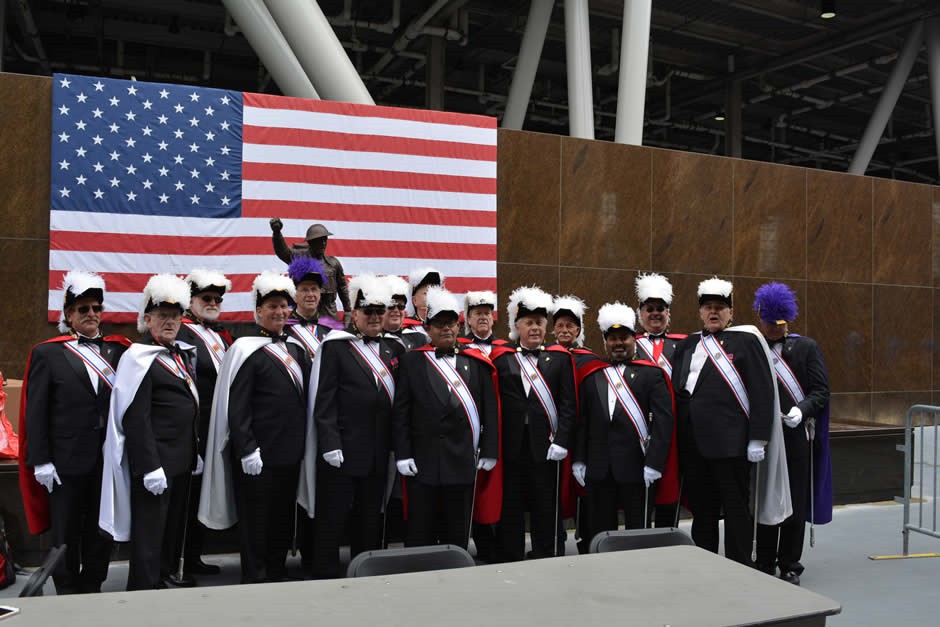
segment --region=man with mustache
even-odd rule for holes
[[[581,298],[571,295],[565,296],[556,296],[553,301],[552,319],[553,323],[553,332],[558,344],[567,349],[573,357],[577,368],[596,359],[596,355],[584,346],[583,318],[587,307]]]
[[[131,342],[122,336],[102,337],[99,327],[104,302],[105,282],[99,275],[73,271],[66,274],[63,283],[63,304],[58,328],[62,335],[37,345],[31,351],[23,383],[20,416],[20,485],[30,530],[35,535],[51,528],[51,546],[67,545],[66,555],[52,574],[57,594],[97,592],[107,575],[112,543],[99,534],[97,524],[102,472],[102,451],[110,397],[115,377],[115,365]]]
[[[407,505],[407,547],[443,543],[467,548],[477,471],[491,472],[497,464],[499,445],[499,417],[495,386],[495,367],[479,350],[471,348],[458,349],[457,335],[460,307],[454,295],[436,286],[429,289],[427,295],[427,328],[430,338],[430,345],[405,354],[401,358],[393,417],[393,436],[398,472],[406,479]]]

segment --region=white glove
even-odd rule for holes
[[[802,412],[798,406],[793,406],[787,414],[782,418],[787,427],[791,428],[795,428],[801,423],[802,419]]]
[[[162,467],[160,467],[155,470],[145,474],[143,477],[143,481],[145,489],[155,495],[159,496],[167,489],[168,485],[165,473]]]
[[[343,454],[341,449],[337,449],[332,451],[327,452],[322,455],[323,459],[330,465],[339,469],[344,461]]]
[[[574,477],[579,485],[583,487],[585,486],[586,468],[586,464],[582,462],[575,462],[572,466],[572,472]]]
[[[201,455],[197,454],[197,458],[196,467],[192,474],[192,475],[197,476],[202,475],[204,468],[204,461]]]
[[[398,471],[401,475],[410,477],[416,475],[418,471],[415,462],[413,458],[407,458],[396,462],[396,464]]]
[[[55,467],[53,463],[47,463],[34,467],[34,476],[37,482],[44,486],[50,494],[53,490],[53,484],[54,482],[61,485],[61,481],[58,475]]]
[[[568,453],[567,449],[553,443],[548,449],[546,459],[549,461],[560,461],[564,460]]]
[[[765,448],[766,442],[753,440],[748,443],[747,450],[747,457],[749,462],[756,463],[762,461],[765,457]]]
[[[488,472],[492,470],[495,466],[498,460],[494,458],[489,458],[481,457],[478,461],[477,468]]]
[[[260,475],[263,468],[263,462],[260,451],[260,448],[256,448],[252,453],[241,458],[242,471],[246,474],[252,476]]]
[[[662,477],[662,473],[648,466],[644,466],[643,473],[645,486],[650,488],[651,484]]]

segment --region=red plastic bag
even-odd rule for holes
[[[5,413],[5,404],[7,396],[3,388],[5,381],[1,372],[0,374],[0,458],[5,459],[17,459],[19,448],[19,439]]]

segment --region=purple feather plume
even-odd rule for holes
[[[321,285],[326,285],[326,277],[321,263],[314,258],[303,256],[294,257],[288,268],[288,274],[295,284],[301,281],[307,274],[319,274]]]
[[[759,287],[755,293],[753,308],[758,314],[762,321],[774,323],[781,320],[789,322],[795,320],[798,314],[798,306],[795,292],[785,284],[777,282],[770,282]]]

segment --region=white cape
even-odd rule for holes
[[[774,391],[773,416],[771,434],[766,449],[765,461],[754,465],[760,467],[759,485],[754,486],[752,481],[752,494],[758,488],[758,523],[766,525],[775,525],[781,523],[792,514],[792,505],[782,424],[776,376],[773,367],[773,357],[765,339],[754,325],[740,325],[727,328],[726,331],[749,332],[757,337],[764,352]]]
[[[99,511],[99,527],[118,542],[127,542],[130,538],[131,512],[130,498],[131,476],[125,452],[125,436],[123,428],[123,419],[125,412],[136,396],[141,382],[158,354],[166,350],[163,346],[133,343],[122,356],[116,369],[115,383],[111,394],[106,439],[104,445],[101,497]],[[183,342],[176,342],[182,350],[193,350],[192,346]]]

